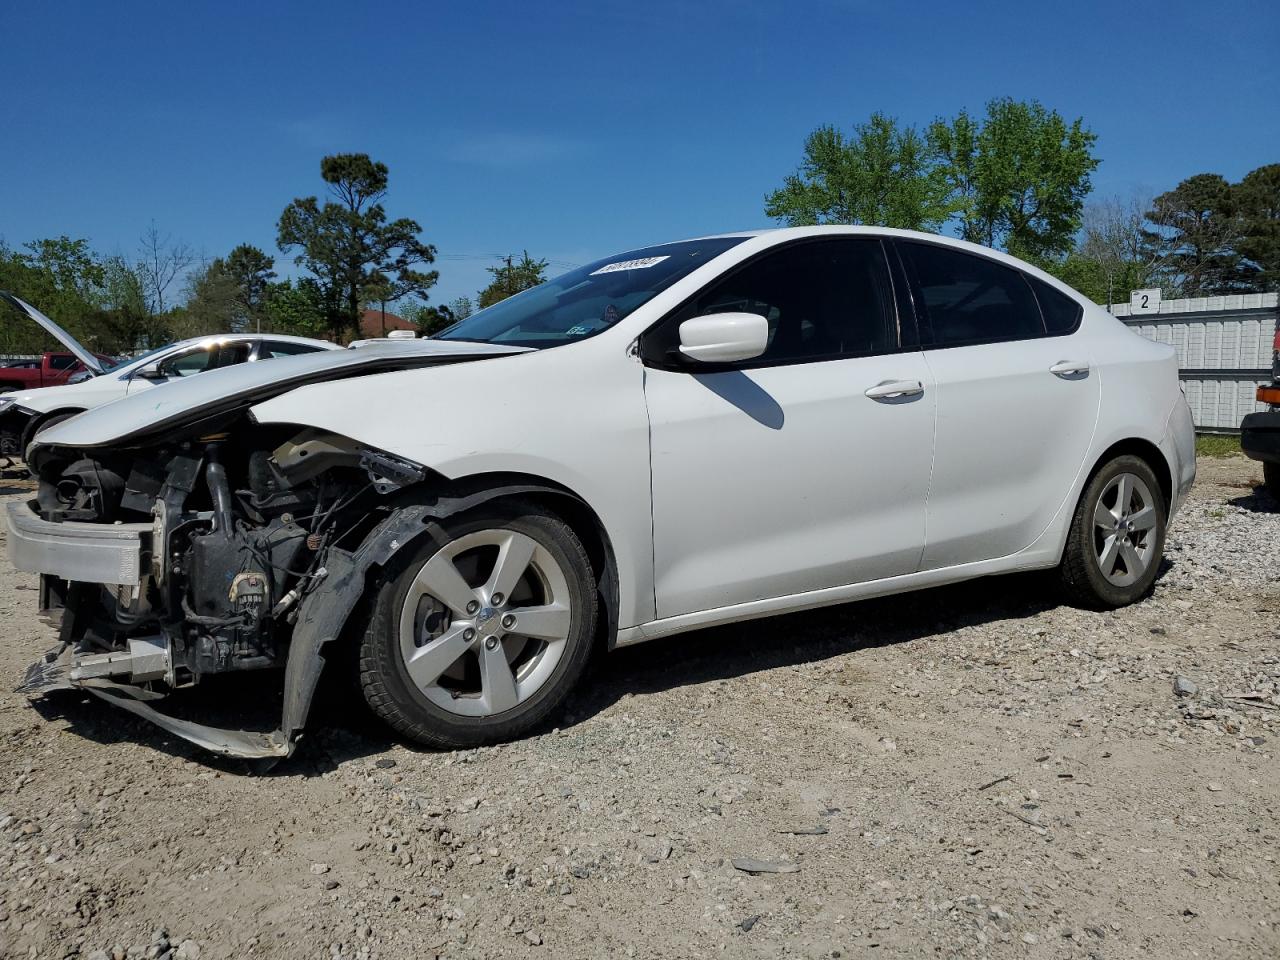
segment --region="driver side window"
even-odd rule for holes
[[[229,366],[248,361],[250,348],[248,344],[238,343],[223,343],[198,348],[165,361],[160,368],[160,372],[167,377],[184,377],[220,367]]]
[[[768,348],[760,357],[736,366],[755,367],[873,355],[897,350],[898,339],[888,270],[881,242],[875,239],[841,237],[799,243],[762,256],[713,283],[659,330],[658,350],[669,355],[679,344],[678,325],[689,318],[725,312],[747,312],[761,315],[769,322]]]

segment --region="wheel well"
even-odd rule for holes
[[[619,584],[614,550],[604,526],[596,512],[580,497],[569,489],[539,477],[506,474],[485,479],[485,486],[496,488],[506,486],[527,486],[516,495],[521,499],[540,504],[561,517],[574,531],[581,541],[596,574],[598,598],[604,613],[598,625],[597,638],[602,644],[611,644],[616,636],[619,607]]]
[[[585,500],[565,486],[535,475],[506,472],[474,475],[450,480],[433,473],[424,490],[432,499],[447,498],[469,499],[479,494],[485,504],[511,497],[542,506],[560,517],[571,527],[582,543],[596,576],[598,600],[603,614],[598,620],[597,642],[611,646],[616,638],[620,603],[619,598],[620,589],[615,553],[611,541],[599,516]],[[405,490],[408,501],[415,500],[417,487]]]
[[[1173,482],[1171,469],[1164,455],[1157,446],[1149,441],[1138,438],[1129,438],[1120,441],[1107,448],[1097,460],[1090,474],[1090,479],[1109,461],[1119,456],[1128,455],[1136,456],[1148,464],[1156,476],[1165,503],[1166,511],[1170,509],[1173,499]]]
[[[29,446],[37,431],[53,418],[68,415],[74,415],[85,412],[84,408],[69,407],[55,409],[39,415],[32,417],[23,430],[20,447],[23,452]]]

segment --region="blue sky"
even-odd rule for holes
[[[1003,95],[1038,99],[1069,117],[1082,116],[1099,136],[1095,195],[1157,192],[1206,169],[1236,179],[1260,164],[1280,161],[1280,4],[1259,2],[1193,3],[719,2],[469,3],[117,3],[4,4],[0,12],[3,148],[0,154],[0,236],[11,245],[57,233],[87,237],[102,253],[131,253],[149,221],[212,257],[249,241],[275,254],[275,220],[290,198],[321,192],[319,158],[337,151],[365,151],[391,166],[390,215],[415,217],[443,256],[434,302],[472,293],[486,281],[484,256],[519,250],[573,265],[632,246],[710,232],[767,226],[762,197],[797,165],[804,135],[820,123],[851,125],[878,109],[918,125]]]

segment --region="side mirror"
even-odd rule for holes
[[[768,345],[768,324],[765,318],[757,314],[742,312],[727,312],[691,318],[679,326],[680,354],[702,363],[731,363],[755,358],[764,353]]]
[[[146,380],[155,381],[163,381],[167,379],[166,375],[161,371],[158,363],[150,363],[145,365],[133,374],[134,377]]]

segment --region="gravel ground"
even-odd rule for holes
[[[1239,458],[1201,461],[1199,485],[1171,535],[1166,569],[1151,600],[1110,615],[1058,607],[1038,577],[1004,578],[674,638],[605,657],[560,729],[497,749],[428,753],[392,741],[343,690],[329,693],[299,755],[267,772],[210,757],[104,704],[68,694],[38,702],[0,693],[0,957],[296,958],[553,957],[1276,957],[1280,952],[1277,736],[1280,732],[1280,508],[1261,491],[1258,465]],[[0,562],[0,677],[15,678],[54,638],[34,617],[35,581]],[[209,684],[203,702],[248,714],[271,712],[267,688]]]

